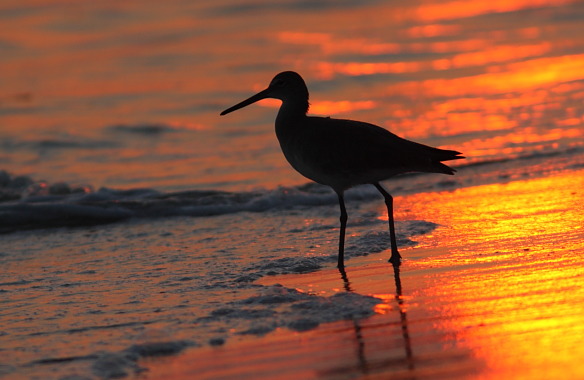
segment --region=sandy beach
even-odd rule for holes
[[[343,280],[335,267],[308,274],[271,276],[260,279],[262,285],[278,284],[304,292],[327,296],[347,291],[379,298],[375,316],[363,319],[347,317],[344,321],[321,325],[309,331],[301,332],[280,329],[261,338],[245,339],[222,346],[191,349],[176,357],[142,362],[150,369],[143,376],[149,379],[175,378],[226,379],[497,379],[579,379],[584,377],[584,368],[580,360],[584,352],[580,343],[583,337],[584,298],[582,257],[584,232],[581,222],[584,209],[584,171],[572,171],[536,179],[468,188],[447,192],[399,197],[399,218],[416,218],[421,212],[443,222],[431,235],[420,236],[418,247],[403,250],[404,262],[399,271],[400,284],[396,284],[392,267],[385,262],[388,252],[352,259]]]

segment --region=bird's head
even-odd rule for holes
[[[272,98],[281,100],[284,102],[288,101],[293,102],[301,102],[306,103],[306,107],[308,107],[308,91],[305,83],[303,79],[298,73],[291,71],[287,71],[277,74],[272,80],[268,88],[233,106],[220,113],[224,115],[266,98]]]

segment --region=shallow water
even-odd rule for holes
[[[504,4],[475,0],[463,7],[457,2],[358,3],[319,3],[288,1],[275,6],[267,1],[244,5],[234,1],[174,1],[163,6],[153,1],[130,5],[108,0],[95,3],[40,2],[0,5],[4,28],[0,35],[2,92],[0,96],[0,140],[2,168],[18,175],[29,175],[38,180],[114,188],[146,187],[161,190],[219,189],[236,191],[304,184],[306,180],[288,168],[274,138],[273,123],[277,102],[266,102],[221,118],[217,113],[265,87],[278,71],[295,70],[304,75],[311,93],[311,113],[367,121],[387,127],[400,136],[465,152],[467,163],[559,151],[583,145],[584,41],[580,32],[584,9],[582,1],[542,2],[511,1]]]
[[[583,250],[584,229],[581,224],[583,171],[563,173],[542,178],[465,188],[450,192],[421,193],[400,198],[400,218],[413,219],[420,215],[429,215],[448,222],[417,238],[419,245],[404,252],[406,258],[397,275],[385,261],[386,253],[351,259],[343,279],[335,267],[324,268],[316,274],[290,274],[263,277],[257,283],[267,286],[276,284],[325,297],[337,294],[363,294],[376,296],[375,315],[365,319],[348,315],[344,320],[321,325],[302,334],[290,329],[280,329],[262,339],[221,346],[186,350],[183,354],[161,360],[142,361],[152,367],[145,376],[149,379],[196,377],[206,379],[228,378],[247,379],[295,378],[316,379],[394,378],[471,379],[580,379],[584,372],[579,360],[584,349],[580,343],[583,335],[584,288],[581,279],[584,273],[580,260]]]
[[[2,236],[2,337],[4,350],[12,359],[2,371],[9,373],[41,374],[53,365],[65,362],[64,371],[71,371],[81,364],[89,366],[100,351],[117,352],[136,344],[159,340],[184,341],[196,346],[228,341],[243,335],[261,336],[281,326],[295,326],[303,315],[283,314],[276,325],[269,314],[263,318],[248,311],[258,293],[290,293],[293,289],[264,288],[251,282],[266,275],[313,272],[324,266],[334,266],[338,216],[336,207],[321,206],[313,208],[297,207],[260,213],[242,213],[202,218],[180,217],[136,220],[91,228],[56,229],[14,233]],[[352,209],[351,236],[346,242],[352,257],[383,251],[389,247],[389,238],[384,220],[373,205],[366,203]],[[398,224],[401,246],[406,247],[415,244],[406,238],[432,231],[436,224],[420,221],[405,221]],[[313,310],[320,310],[323,300],[302,293],[273,303],[280,306],[296,301],[313,301]],[[342,303],[332,303],[340,308],[356,308],[365,315],[371,314],[374,301],[356,307],[354,298]],[[313,324],[338,319],[338,313],[327,317],[321,315]],[[264,306],[269,301],[256,301]]]
[[[495,251],[502,241],[537,246],[538,229],[513,236],[515,212],[522,212],[513,195],[530,194],[523,202],[544,202],[555,197],[553,178],[542,194],[528,193],[533,180],[550,178],[559,173],[573,173],[579,179],[584,162],[584,41],[581,36],[584,4],[579,1],[545,2],[411,2],[388,5],[376,1],[353,3],[197,1],[121,3],[113,1],[82,3],[40,1],[0,5],[0,67],[0,355],[0,376],[58,378],[70,375],[105,378],[140,372],[138,358],[178,352],[189,347],[215,347],[283,330],[306,331],[348,313],[364,317],[376,312],[370,292],[332,299],[333,294],[257,283],[283,273],[319,273],[334,266],[338,231],[338,207],[334,193],[299,176],[284,160],[272,129],[278,103],[266,101],[220,118],[219,112],[265,87],[276,72],[294,69],[303,75],[311,92],[311,113],[374,122],[404,137],[463,152],[468,159],[456,163],[457,176],[416,175],[387,180],[386,187],[395,195],[398,236],[405,257],[421,267],[430,259],[415,253],[446,245],[454,247],[443,265],[471,265],[482,261],[472,250],[487,243]],[[375,189],[365,186],[348,191],[348,263],[367,254],[381,261],[387,255],[386,211]],[[472,198],[472,189],[495,188],[509,182],[508,195],[504,200]],[[333,304],[344,310],[307,316],[293,312],[303,307],[312,312]],[[553,214],[558,232],[557,239],[577,227]],[[446,196],[452,208],[418,207]],[[489,216],[491,202],[504,202],[508,206]],[[551,216],[534,209],[533,224]]]

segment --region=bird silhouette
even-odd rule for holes
[[[389,260],[394,266],[399,266],[401,262],[396,240],[393,212],[393,197],[380,185],[380,181],[408,172],[423,172],[453,175],[455,171],[441,162],[465,158],[457,151],[439,149],[404,139],[378,126],[364,122],[326,117],[307,116],[309,105],[309,92],[303,79],[297,72],[285,71],[276,75],[266,89],[235,105],[220,113],[224,115],[266,98],[274,98],[282,101],[275,123],[276,134],[284,155],[293,168],[306,177],[318,183],[329,186],[337,193],[340,209],[340,229],[338,259],[338,269],[344,268],[344,246],[346,227],[348,217],[344,199],[344,191],[356,185],[373,184],[384,197],[388,212],[388,219],[392,254]]]

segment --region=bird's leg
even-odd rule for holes
[[[399,266],[401,263],[401,257],[398,251],[395,230],[393,214],[393,198],[378,182],[373,184],[384,197],[388,212],[388,220],[390,233],[390,237],[392,252],[391,256],[389,260],[394,266]]]
[[[345,206],[343,192],[337,192],[341,212],[340,217],[340,234],[339,241],[338,264],[338,268],[343,270],[344,266],[344,245],[346,226],[347,221],[348,217],[347,212]]]

